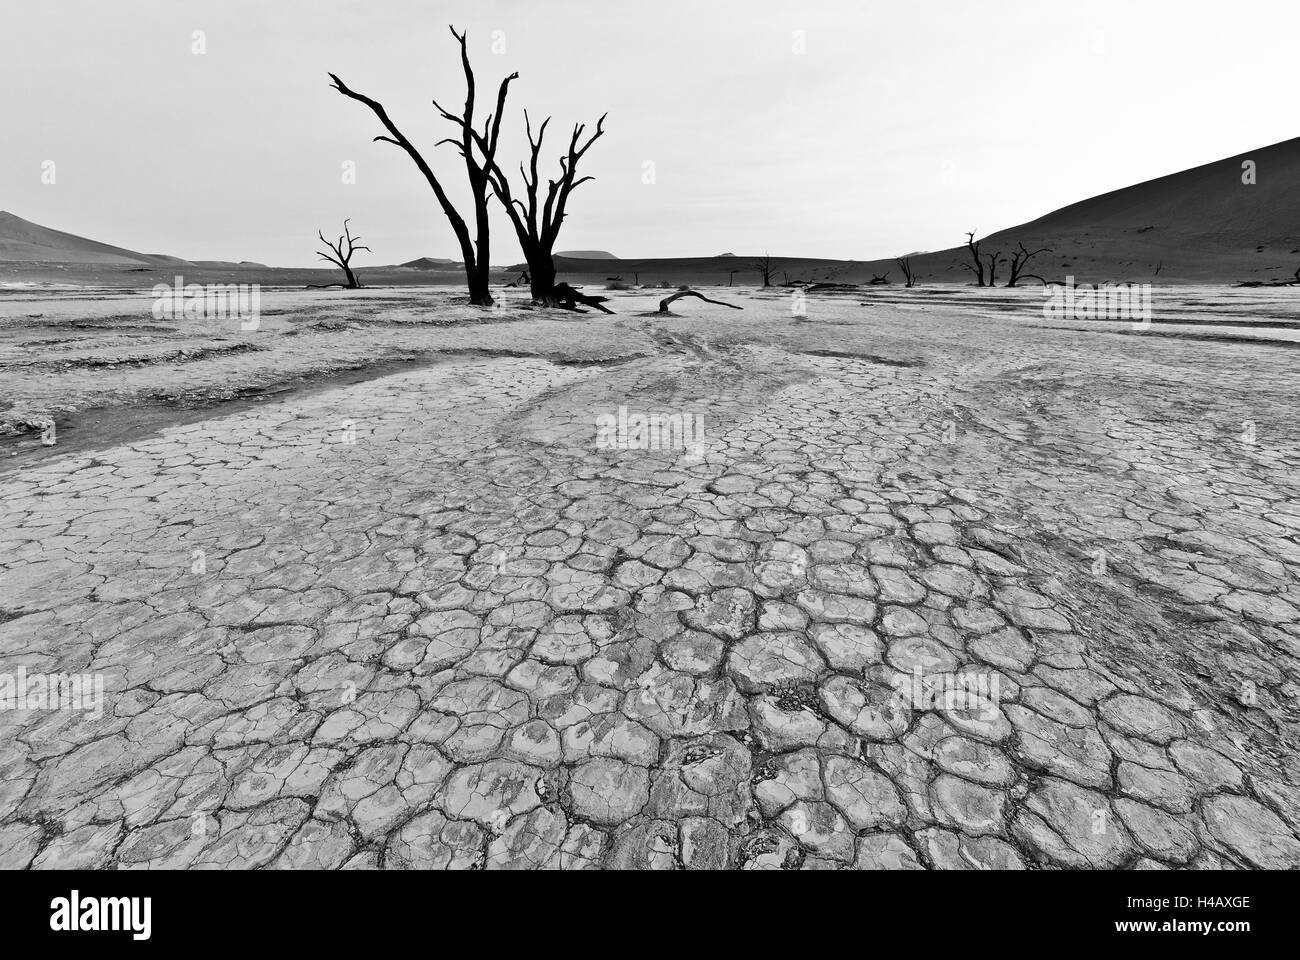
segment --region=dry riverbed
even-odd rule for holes
[[[1041,292],[947,287],[812,297],[798,316],[786,291],[709,290],[744,311],[681,300],[673,317],[653,313],[661,291],[611,294],[616,316],[533,310],[516,297],[491,310],[467,307],[449,290],[264,291],[258,330],[227,321],[158,321],[143,294],[24,292],[0,297],[0,707],[5,676],[85,675],[103,680],[100,709],[0,709],[0,866],[653,867],[1300,867],[1296,700],[1300,641],[1300,431],[1295,416],[1295,292],[1157,288],[1155,324],[1045,320]],[[596,420],[626,414],[703,417],[704,442],[685,449],[600,448]],[[42,446],[39,430],[52,419],[57,443]]]

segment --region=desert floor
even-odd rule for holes
[[[651,313],[662,291],[611,294],[616,316],[531,310],[516,297],[489,311],[456,304],[453,290],[263,291],[260,329],[224,320],[156,320],[144,294],[8,291],[0,309],[0,675],[102,675],[103,710],[0,709],[0,866],[549,867],[1299,867],[1300,431],[1295,405],[1300,319],[1296,290],[1156,289],[1154,326],[1044,319],[1041,292],[950,288],[813,297],[798,317],[786,291],[710,290],[744,312],[682,300],[674,317]],[[600,449],[596,418],[627,413],[703,416],[702,448]],[[955,700],[899,697],[925,682],[961,682]],[[53,418],[58,443],[43,447],[34,429]]]

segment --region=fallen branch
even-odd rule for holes
[[[611,315],[615,312],[602,305],[607,298],[601,297],[594,297],[582,294],[566,283],[561,282],[554,285],[553,290],[556,302],[564,309],[576,310],[578,302]]]
[[[734,309],[743,310],[743,307],[722,301],[711,299],[698,292],[690,290],[684,290],[676,293],[660,301],[659,308],[659,313],[665,313],[669,312],[669,305],[680,298],[693,297],[700,299],[705,302],[720,305]]]

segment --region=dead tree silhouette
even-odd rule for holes
[[[475,236],[471,238],[469,228],[421,153],[398,129],[381,103],[349,88],[336,74],[329,74],[334,88],[342,94],[367,106],[381,122],[389,134],[375,137],[373,142],[385,142],[398,146],[408,154],[432,189],[459,242],[464,262],[471,304],[490,307],[494,302],[489,289],[490,263],[490,244],[488,210],[489,169],[493,166],[504,107],[509,85],[519,74],[513,73],[502,80],[498,91],[495,114],[488,114],[482,135],[474,134],[475,78],[467,53],[466,34],[450,27],[451,33],[459,42],[467,90],[463,116],[455,117],[433,103],[442,115],[462,126],[463,136],[459,141],[447,139],[435,144],[450,143],[458,147],[464,158],[474,208]],[[480,165],[470,149],[471,139],[479,141],[486,161]]]
[[[349,264],[356,250],[371,252],[369,247],[356,243],[361,238],[350,235],[349,219],[344,219],[345,233],[334,243],[325,238],[322,231],[318,230],[319,238],[331,252],[318,251],[318,257],[335,264],[343,270],[347,279],[345,289],[359,289],[362,285]]]
[[[1002,258],[1001,251],[998,251],[988,256],[988,286],[992,287],[996,285],[997,264],[1006,260]]]
[[[1020,278],[1023,276],[1039,280],[1046,284],[1042,277],[1036,275],[1023,273],[1030,259],[1040,254],[1051,252],[1050,248],[1041,248],[1031,251],[1026,248],[1023,243],[1018,243],[1018,251],[1013,251],[1009,265],[1010,275],[1006,287],[1016,287]]]
[[[909,257],[896,258],[896,262],[901,269],[904,275],[906,288],[914,288],[917,277],[912,269]]]
[[[547,305],[553,305],[576,311],[578,304],[590,306],[606,314],[611,314],[615,312],[602,305],[609,299],[604,297],[586,295],[564,282],[554,284],[550,291]]]
[[[573,190],[595,177],[577,177],[578,163],[602,133],[607,113],[600,117],[593,132],[582,142],[587,124],[575,124],[567,151],[560,159],[560,177],[549,181],[545,197],[539,202],[539,160],[546,130],[551,118],[546,118],[539,127],[535,141],[528,111],[524,110],[525,128],[530,148],[529,165],[519,164],[527,203],[513,195],[509,181],[496,157],[495,131],[488,137],[472,128],[472,124],[437,107],[445,118],[461,125],[466,141],[471,141],[479,148],[492,189],[510,218],[529,269],[534,303],[550,306],[573,305],[573,299],[557,296],[556,271],[553,252]]]
[[[968,238],[967,247],[973,263],[962,263],[963,267],[975,274],[978,287],[985,287],[984,267],[980,251],[980,243],[974,239],[976,230],[967,233]]]
[[[761,274],[763,282],[762,287],[766,288],[771,286],[771,279],[775,270],[769,254],[765,253],[763,259],[754,263],[751,268]]]
[[[670,304],[679,299],[689,297],[697,298],[708,303],[725,306],[734,309],[743,310],[743,307],[722,301],[711,299],[698,292],[691,290],[682,290],[660,301],[658,313],[668,313]]]

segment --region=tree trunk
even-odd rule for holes
[[[476,234],[475,257],[472,265],[467,262],[471,304],[481,306],[494,306],[494,301],[490,291],[490,251],[489,228],[486,191],[487,183],[486,179],[476,183],[471,175],[476,211]]]
[[[489,285],[486,278],[477,271],[469,277],[469,297],[471,305],[490,307],[494,305],[494,300],[490,292]]]
[[[345,272],[347,280],[347,289],[360,289],[361,285],[357,277],[348,265],[344,264],[343,268]]]
[[[556,271],[553,261],[549,255],[543,256],[539,255],[528,260],[531,292],[533,301],[538,304],[549,306],[557,306],[554,290],[556,279]]]
[[[470,301],[472,305],[489,307],[494,305],[494,299],[490,292],[490,267],[488,263],[480,259],[475,262],[472,267],[467,263],[466,270]]]

